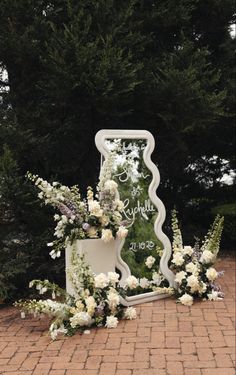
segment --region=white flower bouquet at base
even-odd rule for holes
[[[215,300],[222,299],[224,295],[221,290],[220,285],[217,284],[217,280],[224,272],[219,272],[213,267],[217,257],[223,226],[224,217],[217,216],[213,224],[200,247],[199,240],[196,242],[194,247],[188,246],[183,246],[182,235],[178,224],[178,220],[176,215],[176,211],[173,211],[172,216],[173,242],[173,254],[171,262],[171,268],[175,274],[175,278],[176,286],[175,293],[178,298],[178,301],[187,306],[192,306],[194,299],[211,300]]]
[[[52,339],[55,340],[59,334],[71,336],[77,332],[84,332],[88,333],[88,328],[93,327],[99,327],[116,328],[120,319],[135,319],[137,315],[135,308],[131,307],[126,308],[120,304],[121,297],[125,298],[126,292],[126,288],[119,287],[119,275],[115,272],[109,272],[106,274],[100,274],[96,275],[92,274],[90,267],[86,263],[83,256],[79,257],[73,251],[71,263],[70,276],[76,293],[73,297],[69,295],[62,289],[46,280],[44,281],[34,280],[30,283],[30,287],[35,287],[41,295],[50,292],[51,298],[37,300],[23,301],[16,302],[15,306],[19,307],[21,311],[21,317],[24,318],[26,313],[34,314],[34,316],[43,315],[47,315],[53,319],[50,326],[49,331]]]

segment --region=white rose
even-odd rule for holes
[[[192,256],[191,255],[193,254],[193,250],[191,246],[184,246],[183,250],[183,254],[186,255]]]
[[[173,256],[172,263],[173,263],[177,266],[179,266],[183,265],[184,261],[184,259],[181,253],[180,252],[176,252],[176,254],[175,252]]]
[[[137,318],[137,314],[136,309],[132,307],[128,307],[125,311],[124,318],[125,316],[125,318],[130,320],[135,319]]]
[[[182,280],[186,278],[184,277],[188,274],[184,271],[179,271],[181,272],[176,273],[175,277],[175,281],[180,284],[181,284]]]
[[[213,253],[212,252],[208,250],[204,250],[200,258],[200,262],[202,263],[209,264],[207,263],[212,263],[215,257]]]
[[[106,287],[107,286],[108,286],[109,281],[107,277],[104,273],[101,273],[99,274],[94,277],[95,287],[96,288],[100,288],[102,289]]]
[[[108,279],[110,283],[114,286],[115,286],[115,284],[119,282],[119,279],[120,275],[118,273],[114,272],[108,272]]]
[[[118,185],[115,181],[111,180],[107,180],[104,185],[105,190],[109,190],[112,193],[116,193],[118,186]]]
[[[199,290],[199,282],[198,277],[194,276],[196,275],[192,275],[187,278],[187,287],[188,285],[191,289],[192,294],[193,293]]]
[[[193,303],[193,297],[190,295],[186,293],[181,297],[180,296],[179,300],[183,305],[187,306],[191,306]]]
[[[112,234],[112,231],[109,229],[104,229],[103,228],[102,233],[101,239],[106,243],[110,241],[110,240],[114,238]]]
[[[71,326],[73,328],[74,328],[78,325],[81,326],[90,326],[92,324],[92,320],[90,315],[86,312],[81,311],[81,312],[76,313],[73,317],[70,318]]]
[[[148,279],[144,277],[143,279],[142,277],[139,281],[139,283],[140,287],[145,289],[149,287],[149,283]]]
[[[156,259],[152,256],[151,256],[147,257],[147,258],[145,262],[145,264],[150,270],[152,268],[153,264],[154,264]]]
[[[197,275],[199,273],[198,266],[192,262],[191,262],[187,264],[185,268],[187,272],[194,274],[192,275]]]
[[[138,287],[139,283],[136,277],[131,275],[132,276],[129,276],[126,280],[126,285],[131,289],[136,289],[134,288]]]
[[[108,328],[116,328],[118,324],[118,319],[114,316],[110,315],[112,316],[107,316],[106,318],[106,322],[105,326]]]
[[[208,280],[213,281],[218,277],[218,272],[212,267],[210,268],[206,271],[206,275],[208,279]]]
[[[107,299],[109,307],[112,310],[114,310],[120,302],[120,298],[118,293],[114,290],[111,290],[107,295]]]
[[[120,226],[117,232],[117,237],[121,239],[123,239],[127,236],[128,232],[128,228],[127,230],[124,226]]]

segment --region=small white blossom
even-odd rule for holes
[[[199,271],[198,266],[192,262],[189,263],[185,265],[187,266],[185,267],[186,271],[193,274],[194,275],[198,275]]]
[[[215,301],[216,300],[220,300],[223,298],[219,297],[219,296],[217,291],[213,291],[212,289],[212,292],[208,294],[207,295],[208,299],[211,300]]]
[[[118,293],[117,293],[115,289],[110,291],[109,291],[107,295],[107,299],[109,307],[112,310],[114,310],[120,302],[120,298]]]
[[[156,259],[152,256],[151,256],[147,257],[147,258],[145,262],[145,264],[150,270],[152,268],[153,264],[154,264]]]
[[[128,228],[127,230],[124,226],[120,226],[117,232],[117,237],[121,239],[123,239],[127,236],[128,232]]]
[[[199,290],[199,282],[198,277],[194,276],[196,275],[192,275],[187,278],[187,287],[188,285],[191,289],[192,294],[193,293]]]
[[[101,273],[97,275],[94,278],[95,284],[95,288],[100,288],[102,289],[106,287],[107,286],[108,286],[109,281],[107,277],[104,273]]]
[[[175,281],[180,284],[181,284],[181,283],[185,278],[187,274],[185,271],[181,271],[177,273],[176,273],[175,277]]]
[[[90,326],[92,324],[92,320],[90,315],[86,312],[80,311],[82,312],[79,312],[72,317],[70,319],[71,327],[74,328],[77,326]]]
[[[134,289],[138,287],[139,283],[136,277],[131,275],[132,276],[129,276],[126,280],[126,284],[130,289]]]
[[[120,282],[119,281],[119,279],[120,275],[118,273],[114,272],[108,272],[108,279],[111,284],[115,287],[116,283]]]
[[[190,295],[186,293],[181,297],[180,296],[179,300],[183,305],[187,306],[191,306],[193,303],[193,297]]]
[[[187,255],[191,256],[193,253],[193,248],[190,246],[184,246],[183,250],[183,254],[186,255]]]
[[[149,287],[149,283],[150,284],[148,279],[144,277],[145,278],[141,278],[139,281],[139,284],[141,288],[146,289]]]
[[[183,265],[184,261],[184,259],[181,253],[180,252],[176,252],[176,254],[175,252],[173,256],[172,263],[173,263],[177,266],[179,266]]]
[[[118,200],[115,200],[114,204],[117,210],[119,211],[123,211],[124,209],[124,205],[123,201],[116,199]]]
[[[215,270],[216,269],[212,267],[210,268],[206,271],[206,275],[208,279],[208,280],[213,281],[218,277],[218,272]]]
[[[107,180],[104,185],[104,189],[107,190],[108,190],[112,193],[116,193],[118,186],[118,185],[115,181],[111,180]]]
[[[108,328],[116,328],[118,324],[118,319],[114,316],[110,315],[112,316],[107,316],[106,318],[106,322],[105,326]]]
[[[100,203],[98,201],[94,200],[89,200],[88,203],[89,210],[92,215],[98,217],[102,217],[103,213],[103,211],[100,206]]]
[[[101,235],[102,240],[106,243],[110,241],[110,240],[114,238],[112,234],[112,231],[109,229],[102,229],[102,237]]]
[[[213,253],[212,252],[208,250],[204,250],[200,258],[200,262],[204,264],[208,264],[213,262],[214,261],[214,257],[215,257]]]
[[[135,319],[137,318],[137,314],[136,309],[132,307],[128,307],[125,311],[125,314],[124,315],[126,319],[131,320]]]
[[[159,285],[160,285],[161,281],[163,280],[163,276],[162,274],[158,272],[154,272],[152,275],[152,279],[154,284]]]

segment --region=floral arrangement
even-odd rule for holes
[[[184,246],[181,231],[179,227],[176,211],[172,211],[172,224],[173,236],[172,249],[171,268],[175,275],[175,288],[163,287],[164,279],[160,272],[155,272],[156,258],[152,256],[146,257],[145,266],[153,271],[152,281],[145,279],[146,285],[159,292],[167,293],[171,295],[175,294],[179,302],[190,307],[193,303],[194,299],[211,300],[215,300],[222,299],[224,295],[219,284],[216,283],[217,278],[223,275],[223,271],[218,272],[213,266],[216,260],[219,248],[223,227],[224,218],[219,216],[216,217],[204,240],[200,246],[198,238],[194,246]],[[154,279],[160,279],[159,286],[155,286]]]
[[[123,220],[122,213],[124,206],[123,202],[119,199],[118,186],[116,182],[111,179],[110,166],[112,164],[113,154],[111,153],[109,158],[104,162],[100,175],[100,180],[98,185],[96,195],[91,187],[87,187],[87,199],[82,199],[79,191],[78,186],[67,187],[57,182],[50,183],[36,175],[28,173],[27,176],[37,187],[40,191],[37,196],[47,205],[51,205],[60,212],[54,215],[54,220],[56,221],[56,225],[54,234],[56,239],[46,245],[53,248],[50,254],[52,258],[60,257],[62,249],[66,247],[68,243],[72,244],[76,239],[90,239],[101,238],[105,243],[114,238],[125,238],[128,232],[127,225],[127,221]]]
[[[122,288],[119,285],[119,275],[115,272],[110,272],[106,275],[102,273],[97,275],[93,274],[89,266],[85,261],[83,256],[78,257],[74,250],[72,254],[70,274],[71,279],[74,289],[74,296],[69,295],[55,284],[48,281],[34,280],[30,282],[30,287],[35,287],[39,294],[51,293],[51,299],[23,301],[16,302],[15,305],[21,309],[21,315],[23,319],[26,313],[34,314],[35,316],[45,314],[53,318],[49,330],[52,339],[55,340],[60,333],[66,335],[73,335],[76,331],[89,333],[88,328],[98,326],[96,327],[104,326],[108,328],[116,328],[119,320],[123,318],[128,319],[135,319],[137,315],[135,308],[131,307],[126,308],[121,305],[121,297],[125,297],[127,288],[133,288],[132,280],[128,281],[129,286]]]

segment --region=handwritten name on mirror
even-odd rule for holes
[[[161,259],[157,257],[157,250],[160,256],[162,251],[162,244],[157,238],[154,229],[154,225],[157,215],[157,210],[149,198],[148,193],[148,189],[152,179],[152,175],[145,164],[143,158],[143,153],[148,141],[144,139],[131,140],[125,139],[116,139],[112,140],[107,140],[106,144],[108,148],[113,154],[113,173],[112,178],[118,183],[120,196],[124,203],[124,218],[128,223],[129,232],[122,250],[122,257],[129,266],[132,274],[138,277],[142,274],[146,277],[150,278],[150,272],[145,265],[146,258],[151,255],[155,257],[157,262]]]

